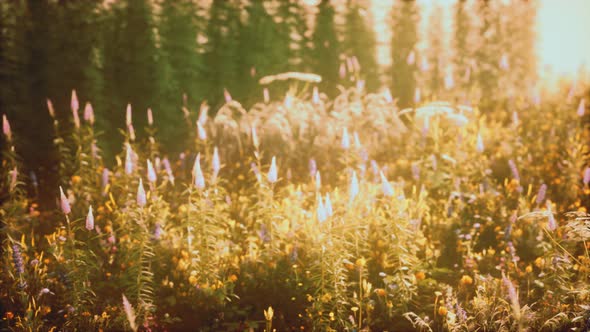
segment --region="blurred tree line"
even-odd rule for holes
[[[457,1],[454,8],[450,47],[445,46],[441,9],[432,10],[426,35],[420,36],[420,7],[416,2],[396,0],[389,16],[392,32],[390,69],[377,66],[375,32],[370,15],[370,0],[316,0],[312,4],[297,0],[13,0],[0,2],[0,113],[8,115],[17,139],[17,148],[27,168],[26,173],[36,172],[41,185],[54,197],[57,159],[52,142],[54,136],[52,122],[47,111],[47,99],[51,100],[66,137],[73,126],[70,107],[70,93],[75,88],[82,105],[91,101],[96,114],[96,126],[103,135],[99,143],[109,165],[120,150],[122,139],[118,129],[124,126],[126,104],[132,105],[134,126],[140,135],[147,122],[145,114],[148,107],[153,110],[160,140],[170,152],[179,151],[186,133],[181,106],[195,109],[206,99],[213,112],[223,103],[223,89],[247,107],[262,98],[262,90],[257,82],[263,76],[288,71],[314,72],[324,77],[319,89],[331,97],[338,93],[338,86],[352,85],[357,80],[363,80],[369,92],[388,85],[401,107],[408,107],[422,99],[452,98],[466,100],[465,90],[479,92],[482,102],[490,104],[520,89],[528,88],[535,82],[534,27],[537,1]],[[271,86],[271,97],[279,98],[285,92]],[[422,39],[428,47],[418,47]]]

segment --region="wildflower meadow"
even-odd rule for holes
[[[247,111],[230,96],[214,117],[205,103],[195,110],[186,109],[186,151],[170,156],[158,145],[157,112],[127,109],[123,145],[113,168],[107,168],[95,143],[102,137],[94,131],[92,105],[86,102],[83,110],[74,90],[71,96],[71,118],[74,124],[67,146],[58,134],[54,141],[61,154],[60,175],[70,174],[55,191],[56,203],[54,210],[43,211],[24,193],[25,177],[19,173],[19,158],[12,145],[19,138],[11,132],[9,119],[3,116],[3,133],[8,143],[3,150],[2,190],[10,194],[1,206],[3,247],[1,292],[6,327],[17,330],[157,330],[277,330],[366,331],[371,330],[468,331],[581,330],[589,325],[590,221],[586,210],[590,195],[590,169],[587,165],[588,129],[581,120],[586,116],[585,99],[571,98],[571,102],[522,100],[497,118],[487,117],[478,107],[444,102],[419,102],[415,108],[398,109],[388,90],[367,94],[359,83],[330,101],[316,88],[291,90],[279,99],[258,102]],[[134,118],[147,115],[146,137],[134,136]],[[313,84],[317,76],[291,73],[291,77]],[[63,125],[54,119],[55,129]]]
[[[385,0],[124,0],[92,1],[18,0],[0,2],[0,156],[0,331],[150,331],[334,331],[357,332],[382,331],[590,331],[590,80],[584,69],[563,79],[546,73],[535,51],[537,11],[552,0],[453,1],[452,20],[428,1],[391,1],[385,15]],[[566,41],[577,36],[575,29],[563,35],[564,60]],[[420,28],[420,13],[425,13],[426,30]]]

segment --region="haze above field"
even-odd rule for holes
[[[543,74],[548,72],[557,75],[573,76],[579,70],[581,65],[589,66],[590,62],[590,43],[580,42],[590,29],[590,1],[584,0],[569,0],[565,1],[551,0],[540,0],[537,27],[537,54],[539,58],[539,73]],[[389,33],[386,21],[389,15],[392,0],[372,0],[372,5],[380,46],[378,53],[379,62],[386,65],[390,59],[389,54]],[[437,5],[443,6],[447,33],[452,32],[452,10],[455,0],[419,0],[425,10],[422,14],[422,25],[424,31],[431,9]]]

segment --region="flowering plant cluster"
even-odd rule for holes
[[[70,330],[94,331],[265,330],[377,331],[381,330],[468,331],[582,330],[590,327],[590,218],[586,210],[590,202],[587,116],[583,97],[555,97],[556,101],[521,98],[512,100],[495,112],[464,105],[430,101],[400,111],[388,91],[367,94],[360,83],[331,100],[317,91],[289,91],[283,100],[271,101],[267,89],[264,100],[247,110],[225,90],[226,102],[213,117],[204,103],[198,111],[182,108],[191,132],[180,155],[170,155],[157,143],[157,110],[148,109],[145,136],[136,135],[132,119],[140,113],[127,106],[123,148],[112,167],[101,157],[91,103],[85,104],[82,120],[76,92],[71,93],[72,132],[64,134],[57,119],[55,143],[61,155],[59,188],[55,188],[56,210],[42,212],[23,189],[31,180],[21,174],[9,120],[3,116],[4,147],[0,185],[7,198],[1,205],[2,272],[0,282],[3,319],[0,326],[19,331]],[[51,101],[47,101],[50,114],[55,115]]]

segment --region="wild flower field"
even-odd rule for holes
[[[73,130],[63,135],[63,124],[54,119],[55,143],[61,155],[59,172],[62,187],[55,188],[56,205],[54,211],[39,211],[37,203],[24,191],[31,181],[22,175],[8,118],[3,117],[3,131],[8,144],[3,148],[1,189],[7,198],[1,203],[2,268],[0,290],[3,315],[0,329],[20,331],[289,331],[583,331],[590,328],[590,219],[586,210],[590,203],[587,110],[583,97],[563,94],[552,99],[516,98],[494,111],[446,102],[418,103],[415,108],[399,110],[388,92],[365,93],[361,84],[344,90],[332,101],[308,86],[269,101],[269,95],[247,111],[226,92],[226,103],[213,115],[205,103],[198,109],[182,108],[190,134],[182,154],[169,155],[158,145],[157,112],[148,110],[147,135],[136,137],[132,119],[146,114],[128,107],[122,132],[126,141],[115,163],[103,160],[96,143],[102,138],[93,129],[94,116],[91,104],[81,107],[74,91],[71,102]],[[48,100],[49,114],[56,112]]]

